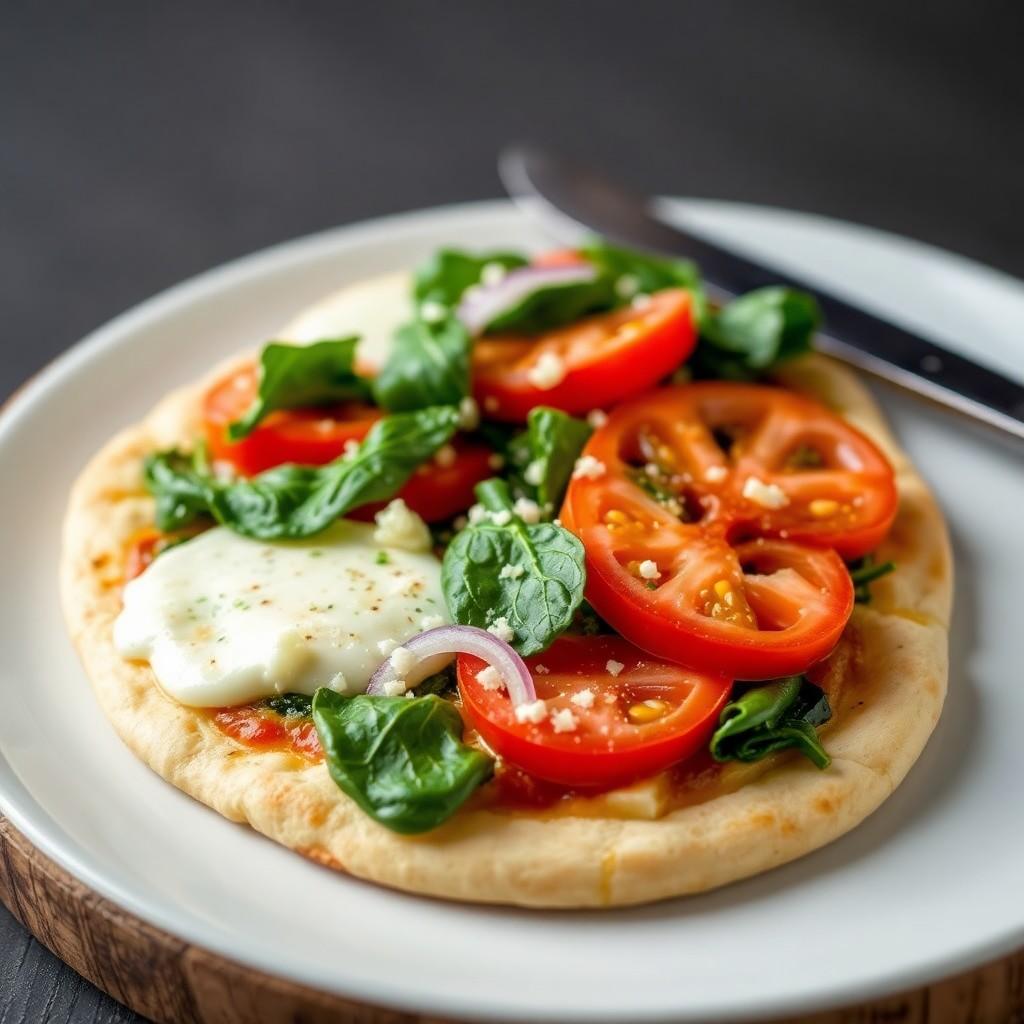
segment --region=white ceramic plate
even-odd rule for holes
[[[543,240],[504,202],[429,211],[334,231],[266,251],[179,286],[107,325],[36,378],[0,418],[0,479],[5,497],[0,549],[3,580],[0,610],[0,809],[41,849],[102,894],[166,930],[258,968],[368,1001],[441,1015],[540,1020],[702,1021],[783,1015],[863,999],[960,970],[1024,942],[1024,825],[1019,796],[1024,770],[1024,688],[1021,667],[1024,478],[1018,451],[1003,449],[945,414],[887,390],[882,397],[900,435],[943,503],[953,532],[958,570],[950,697],[938,731],[905,784],[867,823],[829,848],[773,872],[704,896],[621,912],[545,913],[455,905],[388,892],[320,869],[181,795],[132,758],[98,710],[65,634],[55,586],[61,517],[69,484],[89,456],[117,429],[141,416],[168,389],[193,379],[223,355],[265,339],[297,309],[346,281],[413,263],[444,242],[473,247],[542,245]],[[675,208],[705,230],[768,255],[1010,371],[1024,363],[1024,286],[994,272],[905,240],[816,218],[733,205],[700,203]]]

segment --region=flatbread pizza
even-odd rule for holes
[[[807,351],[816,321],[811,297],[767,288],[720,310],[705,303],[692,268],[596,244],[583,251],[533,257],[444,251],[419,270],[349,287],[300,316],[260,352],[241,355],[163,402],[97,453],[73,488],[65,521],[61,585],[66,621],[101,706],[126,745],[164,779],[220,813],[325,866],[401,890],[460,900],[542,907],[610,907],[699,892],[776,867],[838,838],[874,811],[906,776],[937,724],[946,689],[953,564],[942,513],[859,380],[837,364]]]

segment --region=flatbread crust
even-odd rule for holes
[[[92,460],[73,488],[65,524],[60,584],[66,619],[100,704],[124,742],[164,779],[221,813],[326,866],[408,891],[461,900],[543,907],[602,907],[633,904],[707,890],[788,862],[839,837],[875,810],[904,778],[936,725],[946,693],[948,630],[952,590],[952,559],[944,521],[932,496],[892,437],[867,391],[851,373],[823,357],[809,356],[786,368],[783,383],[819,399],[876,440],[894,464],[900,492],[899,516],[879,555],[897,561],[898,571],[874,585],[872,604],[857,607],[845,636],[849,650],[840,704],[824,738],[834,763],[823,773],[798,756],[784,756],[753,771],[736,766],[732,784],[710,789],[699,802],[660,814],[664,779],[607,798],[577,801],[556,811],[517,812],[469,805],[441,828],[417,837],[397,836],[369,818],[330,781],[326,768],[289,753],[252,751],[224,735],[204,712],[176,704],[162,693],[147,665],[122,660],[112,645],[112,624],[119,612],[124,553],[132,535],[152,524],[152,502],[141,487],[141,460],[154,449],[190,443],[198,434],[201,395],[229,366],[218,367],[205,382],[168,396],[145,421],[119,434]]]

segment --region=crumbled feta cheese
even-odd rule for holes
[[[510,626],[506,617],[503,616],[495,619],[491,625],[487,627],[487,631],[504,642],[509,643],[513,640],[515,635],[514,631]]]
[[[458,413],[459,416],[458,425],[460,429],[468,431],[475,430],[479,424],[480,420],[480,414],[479,407],[474,398],[470,396],[466,396],[459,402]]]
[[[440,615],[427,615],[422,618],[420,624],[421,630],[425,631],[443,626],[446,621],[444,617]]]
[[[662,474],[658,465],[654,463],[646,463],[644,467],[644,471],[648,477],[655,478]]]
[[[385,682],[382,687],[382,694],[387,697],[397,697],[407,693],[407,686],[403,680],[396,680]]]
[[[521,565],[504,564],[499,573],[499,579],[510,579],[514,580],[519,578],[523,575],[525,570]]]
[[[512,516],[512,512],[506,509],[502,509],[491,514],[491,519],[494,524],[498,526],[504,526],[511,522]]]
[[[482,505],[478,503],[471,506],[468,511],[468,522],[472,525],[476,525],[489,519],[491,513]]]
[[[567,368],[563,359],[555,353],[550,351],[543,351],[526,373],[529,383],[541,390],[551,390],[563,381],[567,373]]]
[[[527,466],[524,472],[524,480],[532,486],[539,486],[543,480],[544,474],[544,464],[542,460],[537,459],[530,462]]]
[[[352,459],[358,454],[360,447],[360,442],[354,439],[349,439],[345,441],[343,448],[343,457],[346,459]]]
[[[533,672],[541,675],[549,673],[549,669],[544,665],[542,664],[538,664],[533,667]]]
[[[442,468],[447,468],[453,466],[458,456],[455,449],[451,444],[446,444],[437,450],[434,456],[435,463]]]
[[[639,564],[638,571],[641,578],[648,580],[655,580],[661,577],[661,573],[655,561],[649,559],[643,561]]]
[[[569,708],[557,710],[551,717],[552,730],[556,733],[570,732],[575,730],[577,725],[577,718]]]
[[[580,457],[576,461],[572,474],[572,479],[598,479],[605,473],[606,467],[603,462],[591,455],[587,454]]]
[[[419,312],[422,320],[427,323],[433,324],[444,320],[447,314],[447,309],[442,303],[432,300],[427,300],[421,304]]]
[[[618,296],[623,299],[628,299],[634,296],[638,291],[640,283],[637,277],[631,274],[623,274],[615,281],[615,291]]]
[[[397,675],[401,677],[405,677],[419,661],[420,659],[406,648],[402,646],[398,646],[391,652],[390,659],[391,666]]]
[[[492,413],[498,410],[500,404],[497,398],[493,396],[488,396],[484,398],[483,405],[485,410]]]
[[[625,664],[613,659],[609,659],[606,663],[605,668],[608,673],[614,677],[617,677],[625,668]]]
[[[212,471],[215,478],[218,482],[227,484],[232,482],[238,477],[234,466],[229,462],[222,460],[215,460],[212,464]],[[334,427],[334,421],[327,421],[330,429]],[[325,421],[318,421],[316,429],[320,429],[320,423]]]
[[[642,310],[650,306],[653,300],[651,295],[646,293],[639,293],[633,297],[630,304],[633,309]]]
[[[776,484],[767,484],[755,476],[749,476],[744,484],[742,493],[744,497],[763,508],[776,510],[784,507],[789,504],[789,499],[783,490]]]
[[[586,419],[588,423],[592,428],[597,429],[601,428],[607,423],[608,417],[607,413],[601,409],[596,408],[587,413]]]
[[[345,674],[340,671],[336,672],[328,682],[328,687],[338,692],[344,693],[347,688],[347,680]]]
[[[574,693],[570,699],[572,703],[582,708],[587,709],[591,708],[594,704],[595,696],[593,692],[589,687]]]
[[[538,724],[544,720],[548,715],[548,711],[546,703],[542,698],[535,701],[518,705],[514,708],[514,714],[517,722],[526,723]]]
[[[488,458],[488,466],[493,470],[499,470],[503,468],[505,464],[504,456],[499,453],[491,453]]]
[[[385,658],[390,656],[390,655],[398,645],[396,641],[392,639],[386,639],[378,642],[377,647],[380,654]]]
[[[486,286],[493,286],[498,284],[507,276],[507,268],[498,262],[489,262],[483,266],[480,277],[481,283]]]
[[[705,470],[704,475],[704,479],[711,483],[718,483],[724,481],[728,474],[728,470],[725,466],[719,465],[714,465]]]
[[[477,673],[476,679],[483,689],[487,691],[495,691],[505,689],[506,685],[501,675],[495,667],[489,665]]]
[[[554,519],[553,520],[553,525],[560,528],[564,525],[563,524],[560,518],[556,518]]]
[[[374,542],[383,546],[398,548],[414,552],[425,552],[430,550],[432,543],[430,532],[422,518],[410,509],[401,498],[395,498],[382,510],[375,514],[376,528],[373,535]]]
[[[513,509],[516,515],[527,524],[535,524],[539,522],[541,517],[541,511],[540,507],[536,502],[526,498],[519,498],[514,502]]]

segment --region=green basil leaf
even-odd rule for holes
[[[374,424],[356,453],[320,467],[281,465],[250,479],[223,481],[175,451],[151,456],[146,465],[146,482],[157,500],[157,526],[166,530],[202,513],[211,514],[218,522],[243,535],[266,540],[306,537],[319,532],[355,507],[392,498],[420,464],[428,460],[455,433],[459,411],[448,405],[388,416]]]
[[[477,486],[477,497],[490,512],[499,514],[497,523],[492,516],[464,529],[454,537],[443,558],[442,587],[450,615],[455,623],[485,628],[504,618],[513,632],[512,646],[524,657],[544,650],[570,625],[583,597],[585,578],[583,547],[578,538],[553,522],[527,525],[510,511],[512,506],[507,484],[501,480],[488,480]],[[502,574],[506,566],[522,568],[520,575]]]
[[[501,265],[506,271],[528,265],[528,260],[520,254],[508,252],[495,252],[488,254],[474,254],[459,250],[441,249],[417,269],[415,276],[414,296],[418,303],[429,301],[437,302],[449,309],[454,307],[468,288],[479,283],[484,267],[490,264]]]
[[[448,316],[440,322],[428,324],[420,319],[399,328],[394,337],[394,344],[390,357],[373,383],[374,396],[379,405],[392,411],[405,411],[433,405],[458,404],[470,391],[470,337],[464,326],[453,316]]]
[[[576,461],[591,432],[590,426],[585,422],[553,408],[537,406],[528,414],[526,431],[510,443],[509,451],[517,470],[517,489],[534,498],[548,518],[559,508]]]
[[[862,604],[870,603],[871,597],[870,584],[876,580],[894,571],[896,567],[895,562],[876,563],[873,555],[869,554],[849,563],[847,567],[854,585],[855,601]]]
[[[767,287],[750,292],[734,300],[720,310],[706,309],[700,321],[700,340],[691,362],[696,375],[729,379],[752,379],[779,363],[809,351],[821,318],[817,302],[810,294],[783,287]]]
[[[493,772],[493,761],[482,752],[462,743],[463,724],[460,714],[451,703],[433,695],[414,699],[361,696],[345,697],[323,687],[316,692],[311,710],[332,780],[372,818],[393,831],[405,834],[423,833],[445,822]]]
[[[718,761],[738,760],[745,762],[754,762],[781,750],[796,748],[820,769],[827,768],[831,761],[821,744],[815,728],[830,720],[831,711],[826,694],[803,677],[795,676],[752,687],[725,706],[721,714],[718,728],[712,736],[710,747],[712,756]]]
[[[698,268],[692,261],[674,260],[616,247],[597,238],[583,247],[580,252],[612,282],[614,295],[621,301],[627,301],[637,294],[649,294],[666,288],[679,287],[687,289],[699,295],[701,282]]]
[[[281,409],[316,406],[356,399],[367,399],[370,393],[368,383],[354,373],[353,367],[357,336],[342,339],[321,341],[305,346],[274,342],[265,346],[262,352],[258,393],[242,418],[228,426],[228,437],[234,441],[244,438],[271,412]]]

